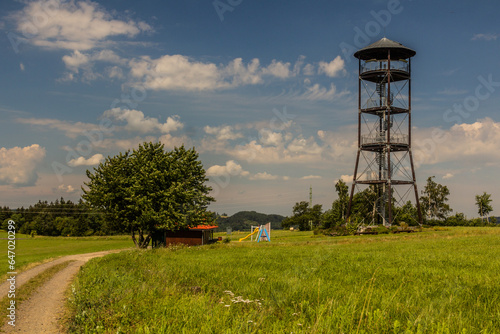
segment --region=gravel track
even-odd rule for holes
[[[65,292],[82,265],[92,258],[101,257],[108,254],[120,252],[122,250],[112,250],[92,253],[81,254],[65,256],[53,261],[39,265],[17,275],[16,280],[16,289],[18,289],[32,278],[53,266],[66,261],[73,260],[69,265],[58,272],[27,299],[17,306],[15,327],[6,323],[1,330],[6,333],[23,333],[44,334],[61,333],[63,332],[58,323],[64,312]],[[7,294],[9,289],[9,284],[6,282],[0,285],[0,298],[4,298]]]

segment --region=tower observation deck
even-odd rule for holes
[[[402,206],[409,200],[410,194],[414,193],[418,216],[414,218],[421,225],[422,220],[411,147],[411,58],[417,53],[413,50],[386,38],[382,39],[358,51],[354,55],[359,61],[358,98],[358,147],[348,210],[348,218],[354,214],[353,200],[355,192],[365,197],[363,202],[370,207],[360,211],[367,213],[357,219],[363,219],[365,224],[382,224],[389,226],[398,220],[398,208]]]

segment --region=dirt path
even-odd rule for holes
[[[7,333],[30,333],[37,334],[60,333],[62,332],[58,325],[58,321],[61,317],[64,310],[64,293],[81,266],[91,259],[96,257],[100,257],[112,253],[116,253],[121,250],[113,250],[100,252],[74,255],[66,256],[45,264],[40,265],[18,275],[16,279],[16,288],[18,288],[30,279],[35,276],[54,265],[70,260],[75,260],[56,274],[47,282],[42,286],[27,300],[20,304],[16,311],[16,327],[7,324],[1,329]],[[8,293],[8,287],[5,283],[0,286],[0,298],[3,298]]]

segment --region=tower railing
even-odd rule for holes
[[[387,60],[368,60],[361,64],[361,73],[369,72],[370,71],[374,71],[387,70],[388,62]],[[400,71],[409,72],[409,66],[408,61],[404,60],[391,60],[390,65],[390,70],[396,70]]]
[[[361,145],[377,145],[386,143],[387,139],[388,138],[384,135],[362,135],[361,138]],[[404,134],[391,134],[390,139],[390,144],[403,145],[409,145],[409,136]]]

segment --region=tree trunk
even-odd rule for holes
[[[131,232],[131,236],[134,243],[137,248],[139,248],[139,246],[135,237],[134,229],[132,227]]]
[[[152,235],[150,232],[144,240],[143,241],[141,245],[140,243],[140,248],[144,248],[143,249],[147,248],[150,241],[152,237]]]

